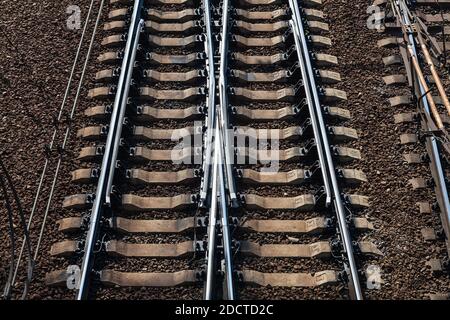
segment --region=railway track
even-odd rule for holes
[[[65,285],[76,290],[76,299],[120,296],[120,290],[137,286],[135,291],[174,299],[181,296],[196,299],[223,299],[283,297],[311,298],[324,297],[364,298],[360,261],[366,254],[381,255],[374,244],[359,236],[372,228],[371,223],[357,212],[369,206],[367,197],[351,193],[353,187],[367,180],[363,172],[356,169],[360,152],[345,145],[358,137],[356,131],[344,126],[350,112],[332,105],[346,99],[346,93],[332,88],[341,76],[332,70],[338,58],[320,52],[332,43],[326,36],[328,28],[318,0],[304,1],[301,8],[296,1],[183,1],[171,0],[137,1],[115,1],[103,28],[111,34],[101,42],[105,49],[97,61],[105,67],[96,74],[97,86],[89,91],[93,106],[85,110],[86,124],[77,134],[85,143],[76,160],[83,165],[72,173],[72,182],[87,192],[66,197],[62,206],[66,217],[58,222],[59,231],[66,234],[66,240],[53,244],[50,256],[67,257],[69,268],[47,273],[47,285]]]
[[[450,9],[448,1],[418,1],[412,2],[398,0],[392,1],[374,2],[378,5],[385,5],[383,30],[390,36],[378,42],[379,47],[392,48],[395,54],[385,57],[382,62],[393,72],[383,78],[386,85],[398,87],[404,94],[393,97],[389,100],[391,107],[398,107],[400,112],[395,115],[395,123],[401,127],[402,132],[400,139],[405,151],[404,157],[408,165],[422,168],[420,175],[409,180],[412,188],[417,195],[420,214],[433,214],[431,223],[421,230],[424,240],[434,244],[438,248],[431,251],[425,264],[437,280],[442,276],[448,276],[448,256],[450,249],[448,239],[450,232],[450,206],[448,194],[449,144],[448,128],[450,111],[450,105],[445,88],[448,84],[447,50],[448,34],[448,13]],[[427,295],[432,299],[448,299],[448,292],[431,292]],[[432,189],[432,197],[425,192]]]

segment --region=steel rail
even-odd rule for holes
[[[220,50],[219,95],[219,110],[217,118],[216,138],[218,141],[219,147],[217,151],[219,154],[219,160],[222,160],[219,167],[220,206],[223,253],[222,267],[225,275],[225,284],[227,296],[227,300],[235,300],[235,292],[233,280],[234,271],[230,229],[229,223],[228,200],[226,197],[228,195],[231,207],[238,208],[239,204],[236,191],[233,167],[234,159],[234,141],[233,132],[229,128],[229,116],[228,111],[229,109],[227,75],[228,69],[228,38],[231,24],[230,17],[230,9],[229,0],[224,0],[222,4],[222,29],[220,46]]]
[[[217,233],[218,191],[218,164],[220,159],[217,151],[219,146],[217,138],[214,140],[215,131],[217,127],[216,110],[216,89],[213,39],[211,11],[211,4],[209,0],[203,0],[204,10],[204,20],[206,32],[205,47],[205,51],[207,55],[208,89],[207,103],[208,107],[207,118],[207,127],[205,137],[205,142],[206,148],[203,166],[203,177],[200,195],[199,207],[205,207],[210,187],[211,189],[211,201],[209,209],[209,220],[207,234],[206,271],[206,277],[204,295],[204,300],[212,300],[215,296],[214,290],[217,271]],[[212,153],[214,149],[214,155],[213,160],[211,163]],[[212,181],[211,178],[211,171],[212,173]]]
[[[222,233],[222,243],[224,255],[222,262],[225,275],[225,280],[227,296],[226,297],[227,300],[235,300],[235,293],[233,280],[234,280],[233,274],[234,274],[232,246],[231,245],[231,234],[229,225],[228,202],[226,196],[226,189],[225,191],[226,181],[225,166],[222,162],[219,166],[219,184],[220,188],[219,193],[221,219]],[[217,131],[217,138],[219,146],[218,149],[219,159],[223,159],[223,149],[226,145],[224,146],[221,133]],[[219,126],[216,130],[219,131]]]
[[[205,51],[207,54],[208,89],[207,104],[208,108],[207,117],[207,125],[205,139],[206,148],[203,166],[203,176],[200,194],[199,206],[202,207],[206,206],[206,200],[208,196],[208,191],[210,187],[211,165],[212,149],[214,128],[216,113],[216,86],[214,64],[214,53],[213,38],[211,12],[211,4],[209,0],[203,0],[204,8],[204,20],[206,32]]]
[[[141,12],[143,8],[143,0],[135,0],[125,50],[125,54],[122,63],[120,75],[107,138],[102,163],[100,175],[96,191],[96,195],[91,212],[89,227],[85,242],[84,254],[81,268],[79,288],[77,291],[77,300],[82,300],[87,299],[88,295],[89,281],[93,265],[93,253],[97,238],[99,226],[99,222],[105,209],[111,206],[111,193],[121,135],[122,128],[134,66],[140,35],[145,21],[141,17]]]
[[[363,299],[355,258],[354,258],[352,241],[347,223],[347,217],[339,187],[332,155],[319,97],[315,80],[314,72],[310,58],[305,32],[298,4],[296,0],[289,0],[292,13],[292,20],[290,20],[295,41],[296,49],[301,67],[301,71],[305,88],[307,100],[312,122],[318,151],[321,169],[327,195],[327,207],[333,202],[338,221],[339,230],[341,237],[348,264],[344,263],[345,269],[349,277],[350,283],[350,292],[353,298],[359,300]]]
[[[429,141],[431,148],[431,167],[437,174],[435,178],[437,185],[441,191],[440,194],[440,209],[444,211],[448,221],[450,221],[450,204],[446,182],[446,180],[441,161],[437,138],[433,136],[431,137],[427,137],[427,141]],[[395,0],[391,3],[397,5],[392,9],[396,8],[402,22],[405,26],[411,26],[411,14],[408,7],[404,1],[399,0]],[[432,116],[426,95],[426,91],[420,82],[418,82],[419,90],[424,112],[428,117]],[[411,48],[412,53],[416,58],[418,58],[416,45],[414,37],[412,33],[408,33],[408,38]]]
[[[219,121],[220,131],[223,135],[224,156],[225,177],[231,203],[231,207],[235,208],[239,207],[239,202],[237,196],[234,178],[233,165],[234,161],[233,134],[229,128],[229,116],[228,111],[229,107],[228,96],[227,72],[228,68],[228,40],[230,23],[230,11],[229,0],[224,0],[222,6],[222,28],[220,48],[220,56],[219,91],[220,106],[219,111]]]
[[[58,122],[61,121],[63,113],[68,97],[70,89],[78,62],[84,40],[86,34],[92,11],[95,0],[91,0],[90,7],[89,7],[85,22],[76,53],[72,66],[71,71],[66,87],[65,92],[60,108],[57,119]],[[27,229],[29,231],[33,220],[34,214],[36,210],[38,201],[40,197],[44,179],[45,178],[49,162],[48,158],[46,158],[43,167],[38,185],[38,188],[35,195],[31,212],[28,220]],[[21,247],[18,258],[18,262],[15,269],[12,281],[13,284],[17,276],[18,271],[22,257],[25,245],[25,239],[23,239]],[[57,133],[57,128],[53,132],[51,140],[49,146],[50,151],[52,150],[55,142]],[[88,60],[90,56],[86,56],[86,60]],[[80,79],[80,83],[81,81],[84,79]]]
[[[214,297],[214,285],[217,272],[216,265],[216,251],[217,227],[218,219],[217,221],[218,201],[218,172],[219,154],[217,151],[219,148],[218,139],[215,139],[214,155],[212,169],[212,179],[211,204],[209,212],[208,235],[208,243],[206,257],[207,266],[206,267],[206,276],[204,296],[204,300],[212,300]]]
[[[227,95],[226,72],[227,65],[226,63],[228,46],[227,42],[228,24],[228,2],[223,2],[223,25],[220,52],[219,93],[219,112],[214,111],[208,114],[211,131],[209,132],[213,133],[214,142],[213,149],[211,150],[212,142],[209,138],[206,142],[211,144],[207,149],[213,151],[214,155],[212,167],[212,192],[208,231],[207,274],[207,278],[205,286],[205,300],[211,300],[214,296],[214,287],[217,271],[217,243],[218,213],[220,211],[220,223],[222,234],[222,245],[223,249],[222,266],[225,276],[226,300],[235,300],[233,277],[233,270],[230,232],[228,223],[229,219],[228,212],[228,196],[234,205],[237,206],[237,195],[235,191],[232,163],[233,155],[225,151],[225,159],[224,156],[224,150],[233,150],[233,148],[229,148],[229,137],[227,133],[228,123],[228,117],[227,112],[228,104]],[[215,96],[215,80],[211,80],[214,85],[214,98]],[[215,101],[212,107],[216,108]],[[216,75],[212,71],[210,75]],[[225,136],[227,141],[222,137]],[[211,66],[211,59],[209,63]]]
[[[212,182],[212,196],[208,230],[208,252],[207,277],[205,293],[205,299],[209,300],[213,299],[214,293],[213,294],[215,280],[215,276],[217,272],[216,264],[217,235],[218,217],[217,212],[220,211],[220,220],[222,228],[222,241],[224,256],[222,260],[225,276],[226,291],[227,293],[226,300],[235,300],[233,277],[233,271],[232,256],[230,232],[228,223],[229,219],[228,212],[228,203],[225,179],[223,157],[223,143],[221,130],[219,124],[219,120],[217,116],[215,120],[213,173]]]

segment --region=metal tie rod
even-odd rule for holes
[[[82,300],[87,299],[88,295],[89,280],[93,263],[93,250],[97,240],[98,226],[101,217],[106,204],[111,205],[110,197],[121,136],[122,128],[132,75],[141,31],[144,25],[144,20],[140,18],[143,5],[143,0],[135,0],[134,7],[129,29],[124,58],[122,63],[117,92],[115,98],[108,134],[105,151],[102,162],[101,171],[90,219],[90,224],[86,239],[82,264],[81,271],[80,285],[76,295],[77,300]]]
[[[346,213],[340,193],[331,151],[318,94],[311,62],[304,29],[298,4],[295,0],[289,0],[292,13],[292,19],[290,22],[294,35],[296,49],[301,67],[302,76],[304,80],[305,91],[313,125],[315,138],[319,155],[319,159],[322,170],[321,169],[327,195],[327,206],[332,199],[338,219],[339,230],[341,234],[344,248],[348,261],[350,274],[351,294],[358,300],[363,300],[361,286],[359,281],[358,272],[353,252],[352,242],[346,220]]]

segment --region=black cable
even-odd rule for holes
[[[20,199],[15,188],[12,180],[0,156],[0,167],[3,171],[5,177],[8,183],[18,210],[20,223],[21,227],[22,227],[27,249],[28,257],[27,277],[26,277],[23,290],[21,300],[25,299],[29,289],[29,285],[31,281],[34,262],[32,255],[31,245],[30,238],[28,230],[26,223],[24,212],[22,207]],[[20,263],[20,261],[17,262]]]
[[[13,285],[12,280],[15,267],[15,236],[13,220],[13,212],[6,185],[2,175],[0,175],[0,184],[2,191],[4,197],[5,207],[8,213],[9,230],[9,234],[11,245],[11,251],[10,249],[11,258],[9,276],[4,288],[4,294],[3,292],[4,299],[9,300],[11,295],[11,290]]]

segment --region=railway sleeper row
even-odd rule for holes
[[[206,81],[204,42],[202,9],[186,9],[185,6],[194,5],[194,1],[163,0],[145,2],[163,5],[172,4],[171,9],[147,9],[143,42],[140,46],[127,114],[116,177],[117,184],[129,184],[143,187],[157,185],[166,188],[175,185],[199,186],[203,178],[201,169],[194,168],[193,161],[204,158],[202,145],[184,145],[178,149],[153,149],[145,146],[146,142],[166,140],[180,141],[189,136],[202,135],[205,128],[188,127],[165,129],[150,127],[153,123],[170,120],[185,121],[204,120],[207,115],[205,100],[209,91]],[[237,51],[230,51],[228,76],[232,85],[227,88],[233,129],[233,139],[248,135],[247,130],[259,138],[262,131],[245,125],[275,121],[290,121],[292,126],[281,129],[270,129],[268,136],[279,136],[283,140],[299,142],[303,146],[271,151],[279,154],[280,162],[298,162],[307,164],[308,169],[297,169],[269,174],[254,168],[235,168],[234,174],[241,185],[316,185],[320,179],[308,111],[292,33],[289,21],[290,11],[286,9],[271,11],[247,11],[248,6],[263,6],[282,1],[258,1],[238,0],[239,8],[232,8],[234,34],[230,35],[230,46]],[[137,194],[116,192],[112,206],[118,213],[102,220],[102,232],[114,231],[120,234],[188,234],[206,229],[208,222],[199,206],[199,194],[185,193],[172,196],[142,196]],[[319,187],[316,192],[287,197],[268,197],[254,193],[240,192],[238,199],[242,207],[242,213],[233,215],[231,223],[235,230],[255,233],[332,234],[336,227],[336,221],[326,208],[323,190]],[[127,39],[126,34],[120,33],[126,30],[130,8],[112,9],[104,30],[113,34],[101,41],[106,51],[97,58],[100,64],[110,66],[96,73],[97,87],[89,91],[89,98],[99,104],[85,110],[85,116],[101,123],[78,130],[78,137],[88,142],[95,141],[96,145],[83,147],[78,157],[86,166],[71,173],[73,183],[91,185],[97,181],[100,173],[95,163],[101,160],[105,148],[103,144],[109,128],[105,123],[111,115],[112,105],[108,104],[116,93],[115,83],[120,75],[120,62],[124,55],[123,47]],[[233,249],[241,255],[269,258],[280,257],[331,259],[343,251],[336,237],[330,240],[301,244],[265,244],[244,240],[233,240]],[[174,286],[198,283],[204,281],[204,270],[200,268],[169,273],[151,272],[121,272],[109,269],[97,270],[97,277],[104,284],[135,287],[156,286]],[[114,239],[100,243],[101,250],[109,254],[122,257],[183,258],[205,250],[207,239],[167,244],[144,243],[129,243]],[[343,281],[347,276],[340,270],[326,270],[315,273],[265,273],[254,270],[235,270],[235,278],[242,283],[261,286],[311,287]],[[89,210],[96,197],[92,192],[67,196],[62,204],[64,210],[85,212],[83,214],[62,219],[58,222],[59,230],[69,237],[84,232],[89,221]],[[337,65],[337,58],[323,53],[314,53],[311,57],[316,67],[316,76],[321,86],[318,90],[323,103],[333,103],[347,100],[345,92],[326,86],[340,81],[340,74],[328,69]],[[302,11],[306,18],[305,26],[310,30],[309,46],[316,51],[331,46],[331,40],[323,35],[328,29],[323,12],[318,10],[321,0],[301,2],[305,7]],[[253,210],[306,212],[319,211],[321,216],[302,220],[258,219],[248,218],[243,222],[237,216]],[[262,163],[271,159],[267,151],[248,147],[234,148],[235,158],[251,164]],[[136,219],[131,216],[144,212],[154,212],[159,210],[170,210],[201,214],[181,219]],[[327,131],[332,142],[340,144],[357,139],[356,130],[344,126],[330,125]],[[51,256],[72,256],[80,253],[81,241],[68,239],[54,244],[51,249]],[[367,182],[366,174],[356,169],[338,168],[338,176],[343,184],[356,185]],[[336,160],[345,164],[361,158],[360,150],[333,145],[332,150]],[[151,171],[140,168],[145,163],[169,162],[175,160],[189,168],[173,171]],[[333,106],[324,106],[323,111],[327,120],[343,121],[350,119],[349,111]],[[344,198],[348,206],[356,210],[368,208],[369,198],[360,195],[346,194]],[[373,226],[366,218],[354,216],[347,221],[352,230],[363,232],[372,230]],[[382,254],[371,241],[355,241],[354,250],[360,254]],[[47,283],[51,285],[65,284],[69,275],[67,270],[58,270],[47,274]],[[249,106],[262,103],[286,103],[290,106],[275,109],[255,108]],[[254,89],[269,82],[281,86],[278,90]],[[167,102],[182,103],[183,108],[160,108]],[[270,72],[262,71],[275,65],[279,69]],[[130,4],[130,1],[110,1],[121,5]],[[266,47],[271,54],[259,54]],[[220,16],[220,8],[215,8],[215,16]],[[173,10],[178,5],[183,5],[183,10]],[[180,47],[188,52],[179,53]],[[214,27],[221,27],[217,20]]]

